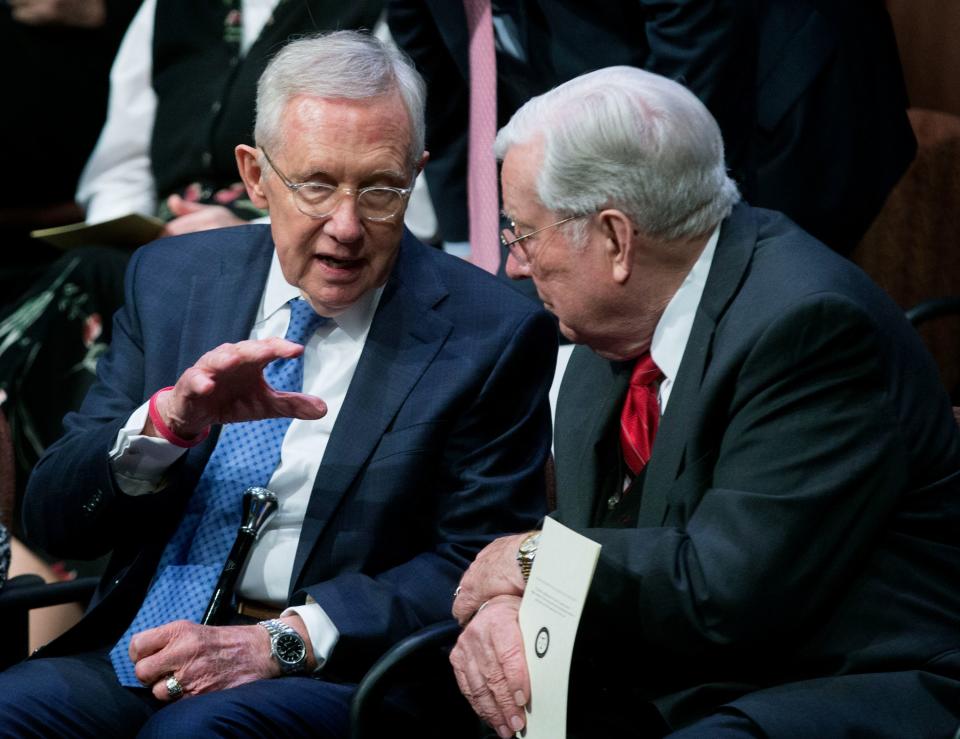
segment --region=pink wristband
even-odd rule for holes
[[[166,424],[163,420],[156,406],[158,396],[165,391],[172,390],[174,386],[169,386],[159,390],[151,396],[148,408],[148,414],[150,419],[160,436],[170,443],[178,447],[185,448],[190,448],[198,445],[206,439],[210,431],[210,426],[208,426],[193,439],[186,440],[176,435]]]

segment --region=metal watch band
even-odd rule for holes
[[[292,674],[302,672],[306,665],[306,646],[300,634],[293,628],[279,619],[268,619],[257,623],[266,629],[271,639],[271,654],[279,665],[284,674]],[[277,649],[277,642],[279,638],[288,635],[296,638],[300,643],[303,650],[302,658],[296,663],[292,663],[280,658]]]
[[[540,536],[540,532],[534,532],[524,539],[521,543],[517,553],[516,557],[524,582],[528,581],[538,547]]]

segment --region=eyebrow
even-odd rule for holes
[[[312,171],[307,177],[301,178],[295,175],[291,175],[291,182],[299,184],[311,184],[309,183],[326,184],[318,181],[324,179],[334,180],[335,178],[329,173],[323,170],[316,169]]]
[[[395,181],[396,182],[406,183],[408,179],[407,175],[396,170],[377,170],[364,178],[364,181],[369,181],[376,178],[385,177]]]

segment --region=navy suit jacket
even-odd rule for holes
[[[936,367],[899,308],[855,267],[811,238],[781,215],[740,205],[723,224],[713,263],[644,478],[636,528],[597,528],[597,510],[620,483],[618,424],[631,363],[612,363],[579,346],[569,362],[558,400],[555,447],[559,519],[603,545],[578,637],[571,698],[572,716],[619,715],[622,729],[631,725],[638,701],[651,700],[675,729],[730,703],[755,720],[772,739],[819,736],[924,737],[952,735],[960,718],[960,440]]]
[[[553,322],[541,309],[475,267],[422,245],[406,232],[318,472],[306,514],[289,589],[292,605],[312,595],[336,624],[341,636],[328,668],[335,676],[354,678],[393,642],[423,625],[449,617],[451,592],[476,552],[500,533],[530,529],[544,512],[543,469],[550,442],[549,386],[557,347]],[[126,304],[116,317],[112,345],[98,365],[98,380],[79,411],[65,419],[66,433],[37,464],[24,502],[24,519],[29,538],[51,553],[78,558],[113,553],[91,609],[81,623],[45,651],[52,655],[111,643],[122,633],[139,607],[162,550],[217,440],[217,433],[184,455],[169,472],[167,488],[153,495],[129,497],[116,488],[106,454],[129,414],[160,388],[171,384],[204,353],[220,344],[248,338],[274,250],[269,227],[254,225],[193,234],[150,244],[132,257],[126,280]]]

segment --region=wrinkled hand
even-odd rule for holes
[[[212,424],[281,417],[315,420],[324,416],[328,409],[321,399],[307,394],[276,391],[263,378],[263,368],[274,359],[298,357],[305,349],[297,343],[278,338],[260,340],[247,340],[232,344],[224,344],[208,352],[181,375],[173,389],[157,396],[156,407],[163,420],[173,433],[185,439],[192,439]],[[149,419],[143,431],[146,435],[159,436]]]
[[[528,702],[530,693],[529,680],[518,619],[521,597],[514,595],[500,595],[489,600],[464,629],[450,655],[450,660],[460,689],[476,713],[505,739],[525,726],[525,714],[523,708]]]
[[[264,628],[256,625],[246,626],[203,626],[187,621],[177,621],[133,635],[128,653],[135,664],[135,675],[145,685],[150,686],[154,696],[161,701],[171,701],[164,680],[172,674],[182,684],[184,697],[225,689],[260,679],[280,676],[280,669],[271,655],[269,635]]]
[[[469,621],[483,604],[500,594],[523,595],[525,584],[516,557],[521,543],[530,534],[524,533],[517,535],[503,537],[492,542],[479,553],[462,578],[452,609],[453,614],[462,627]]]
[[[104,0],[9,0],[14,20],[29,25],[60,25],[87,28],[97,28],[103,25],[106,20],[106,6]]]
[[[176,217],[166,224],[161,235],[166,236],[180,235],[199,231],[231,226],[241,225],[247,222],[237,216],[227,208],[219,205],[204,204],[187,201],[177,195],[171,195],[167,201],[167,206]]]

